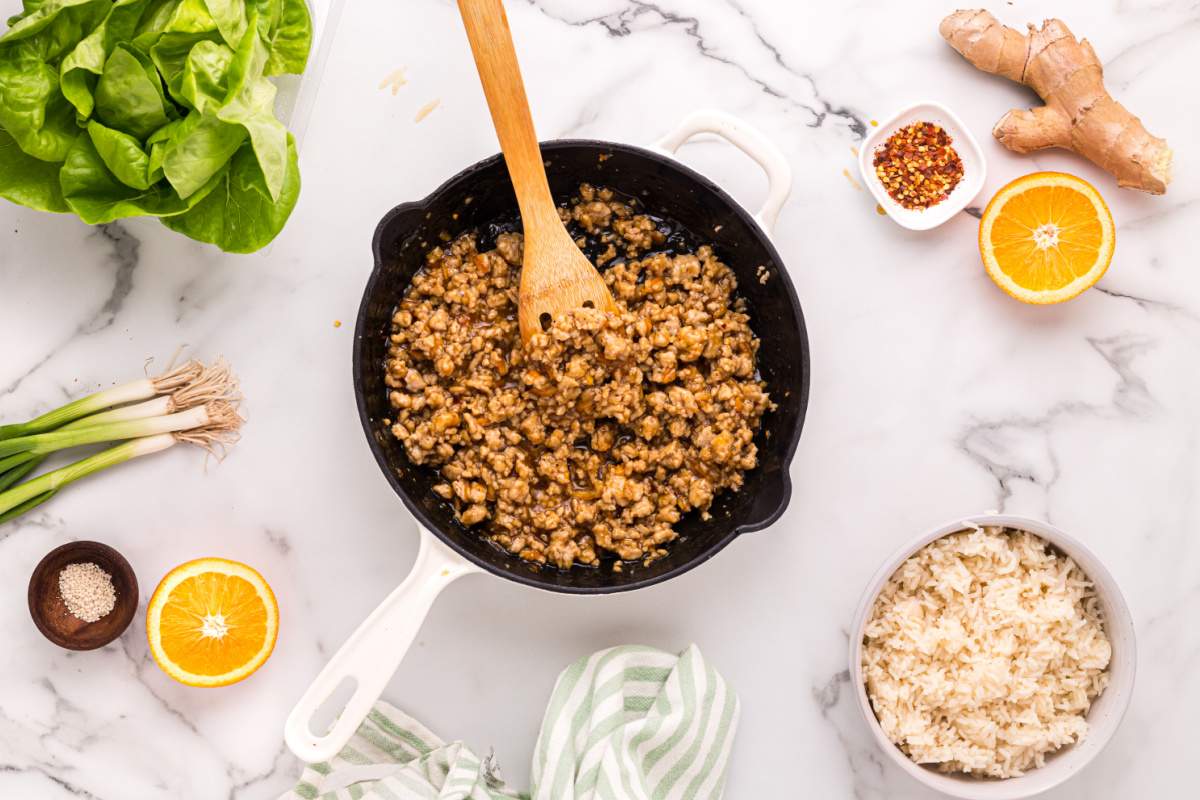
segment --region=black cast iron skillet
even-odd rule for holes
[[[362,424],[372,451],[387,480],[419,522],[460,555],[491,573],[538,588],[575,593],[603,593],[630,590],[656,583],[690,570],[713,556],[739,534],[767,527],[783,513],[791,493],[788,467],[799,438],[807,404],[809,372],[808,343],[800,305],[777,251],[748,213],[711,181],[667,156],[636,147],[599,141],[563,140],[542,144],[552,193],[563,203],[586,181],[640,198],[647,211],[674,227],[666,247],[712,243],[718,256],[737,274],[740,294],[748,300],[751,325],[762,341],[757,363],[777,409],[766,414],[756,441],[760,465],[746,475],[743,490],[718,494],[706,522],[689,513],[676,526],[680,538],[668,545],[668,555],[648,565],[626,564],[616,573],[607,564],[597,568],[536,568],[490,543],[456,521],[452,507],[430,491],[441,480],[433,469],[413,465],[383,422],[391,413],[384,381],[384,364],[392,314],[408,283],[444,231],[453,236],[474,229],[482,230],[486,250],[489,229],[516,216],[516,203],[502,158],[495,155],[454,176],[424,200],[400,205],[384,216],[374,236],[375,268],[367,284],[357,320],[353,364],[355,392]],[[767,267],[768,282],[760,282],[760,266]]]
[[[307,762],[326,760],[340,750],[382,692],[439,591],[459,576],[481,570],[540,589],[579,594],[597,594],[639,589],[684,573],[714,556],[739,534],[766,528],[783,514],[791,493],[788,469],[799,439],[808,401],[809,349],[803,317],[795,291],[776,249],[755,219],[711,181],[662,152],[602,141],[564,140],[542,144],[549,184],[557,200],[564,203],[586,181],[639,199],[644,211],[662,220],[670,234],[666,247],[688,249],[709,243],[738,276],[739,292],[748,302],[751,325],[761,340],[757,365],[777,408],[765,414],[757,439],[759,466],[747,473],[742,490],[717,495],[706,521],[690,513],[675,526],[680,538],[668,545],[668,554],[649,565],[625,564],[619,573],[610,567],[539,568],[492,545],[456,521],[452,508],[430,490],[439,479],[432,468],[412,465],[384,422],[390,415],[384,364],[393,311],[428,250],[443,238],[479,229],[483,244],[517,219],[516,203],[505,165],[498,154],[455,175],[425,199],[395,207],[380,222],[373,239],[374,265],[357,318],[353,354],[353,378],[360,418],[371,449],[388,482],[424,529],[417,560],[409,577],[378,607],[327,665],[292,712],[285,727],[285,739],[295,754]],[[733,118],[712,111],[691,116],[663,145],[672,150],[695,133],[711,130],[745,150],[765,168],[771,185],[761,216],[771,222],[790,189],[790,170],[784,157],[762,136]],[[358,686],[330,730],[312,730],[313,716],[347,679]]]

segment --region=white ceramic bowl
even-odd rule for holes
[[[1017,516],[997,515],[981,515],[955,520],[924,534],[893,554],[872,578],[858,608],[851,626],[850,665],[856,702],[880,747],[904,771],[926,786],[963,800],[1016,800],[1033,796],[1054,787],[1077,773],[1101,751],[1115,733],[1131,699],[1136,663],[1134,629],[1131,615],[1112,576],[1091,551],[1080,542],[1047,523]],[[914,762],[887,738],[870,705],[863,678],[862,661],[863,632],[872,608],[883,585],[906,559],[926,545],[946,535],[972,526],[1002,526],[1029,532],[1042,538],[1074,560],[1094,584],[1104,615],[1105,630],[1112,647],[1109,685],[1092,705],[1087,716],[1089,731],[1083,741],[1047,757],[1045,765],[1016,778],[994,779],[942,773]]]
[[[862,178],[874,197],[890,218],[901,226],[914,230],[928,230],[940,225],[970,204],[982,190],[986,176],[986,161],[977,141],[959,118],[943,105],[933,102],[922,102],[903,109],[873,130],[863,143],[859,153],[859,165]],[[951,136],[953,146],[963,162],[963,177],[945,200],[927,209],[908,209],[893,201],[876,175],[873,161],[876,149],[900,128],[918,121],[932,122],[940,126]]]

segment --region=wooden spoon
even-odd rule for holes
[[[524,248],[519,289],[518,316],[521,337],[525,343],[536,333],[549,327],[550,321],[575,308],[588,307],[616,311],[615,303],[601,275],[575,244],[561,220],[550,191],[502,0],[457,0],[507,167],[517,196],[524,232]]]

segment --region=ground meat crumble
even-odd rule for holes
[[[652,561],[665,553],[681,515],[695,509],[705,518],[717,492],[741,488],[744,472],[758,464],[754,436],[764,412],[773,406],[754,365],[758,346],[732,271],[705,245],[692,254],[648,253],[664,243],[655,221],[609,192],[586,185],[562,216],[602,245],[596,261],[611,265],[602,273],[619,307],[617,314],[585,308],[564,316],[523,347],[517,324],[517,290],[523,243],[518,233],[500,233],[492,250],[479,253],[474,232],[431,250],[394,313],[386,366],[394,433],[412,462],[438,468],[443,479],[433,490],[453,505],[462,524],[478,527],[491,541],[526,560],[566,568],[574,564],[597,565],[606,551],[623,560]]]

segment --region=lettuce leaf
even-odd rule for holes
[[[142,141],[156,130],[171,121],[158,73],[148,59],[125,45],[115,48],[108,58],[95,90],[95,117],[107,126],[127,133]]]
[[[9,44],[23,40],[35,40],[41,50],[41,55],[48,60],[62,54],[72,44],[79,41],[105,16],[113,0],[41,0],[35,3],[26,0],[24,13],[10,20],[10,28],[0,38],[0,44]]]
[[[79,133],[73,108],[59,90],[58,74],[54,68],[29,55],[15,53],[0,61],[0,124],[28,155],[46,161],[62,161]]]
[[[294,138],[289,133],[287,145],[287,167],[279,198],[273,200],[268,191],[252,147],[247,143],[237,152],[226,170],[218,176],[218,185],[188,212],[162,219],[163,224],[194,239],[214,244],[226,252],[249,253],[258,250],[274,239],[283,228],[297,201],[300,189],[300,176]]]
[[[167,180],[181,197],[189,197],[203,186],[229,162],[247,136],[243,128],[194,111],[175,129],[167,142],[163,162],[163,171]]]
[[[269,54],[256,29],[252,27],[239,47],[230,69],[229,92],[227,102],[217,112],[217,117],[223,121],[240,125],[248,135],[272,200],[279,198],[287,169],[288,132],[285,127],[274,115],[274,104],[277,90],[274,84],[262,77]],[[257,20],[256,12],[252,12],[251,21]]]
[[[198,111],[215,113],[224,103],[229,91],[229,72],[236,53],[225,44],[205,40],[197,43],[189,52],[180,75],[178,90],[182,100]]]
[[[146,0],[116,0],[103,22],[77,44],[63,60],[60,69],[60,83],[63,94],[76,109],[79,120],[86,120],[92,115],[94,108],[94,93],[96,81],[103,72],[109,53],[113,51],[116,45],[131,38],[146,5]]]
[[[306,67],[312,40],[312,23],[306,0],[273,0],[281,6],[277,25],[271,27],[266,37],[270,54],[264,73],[269,76],[285,74],[301,74]]]
[[[243,37],[247,29],[251,24],[247,17],[247,11],[244,0],[205,0],[205,4],[211,17],[214,21],[226,44],[232,47],[236,47]]]
[[[34,158],[23,151],[13,137],[0,127],[0,197],[33,209],[58,213],[65,213],[70,211],[63,198],[58,179],[59,165]]]
[[[184,213],[197,204],[219,184],[219,173],[184,200],[167,182],[160,181],[145,189],[138,189],[124,184],[109,171],[89,135],[80,135],[60,171],[60,182],[65,203],[87,224],[101,224],[122,218],[140,216],[162,216]]]
[[[145,190],[162,178],[161,168],[151,168],[150,158],[137,139],[129,135],[102,125],[93,120],[88,123],[87,132],[97,153],[111,174],[126,185],[132,188]]]

